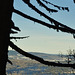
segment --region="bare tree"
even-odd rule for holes
[[[65,55],[61,53],[60,54],[59,53],[60,57],[65,58],[65,61],[69,64],[73,62],[75,63],[75,50],[73,49],[74,50],[69,49],[68,51],[67,49],[67,54]]]
[[[69,49],[68,51],[68,55],[67,56],[70,61],[70,62],[75,61],[75,50],[73,49],[74,50]]]
[[[22,0],[24,3],[28,5],[28,7],[29,7],[36,12],[47,19],[48,21],[49,19],[50,23],[47,23],[43,21],[39,20],[28,15],[21,12],[22,11],[16,10],[13,6],[13,1],[15,0],[1,0],[0,3],[0,11],[1,9],[0,14],[0,25],[1,23],[0,28],[0,35],[1,33],[0,40],[0,75],[6,75],[6,67],[7,61],[12,64],[10,60],[8,60],[8,46],[12,47],[12,48],[21,54],[32,59],[39,61],[39,62],[44,64],[47,65],[57,66],[61,67],[59,66],[63,67],[61,66],[66,67],[74,67],[75,65],[75,64],[71,64],[67,65],[69,64],[64,64],[60,63],[59,65],[59,63],[51,62],[46,61],[41,58],[38,57],[23,51],[23,50],[18,47],[12,42],[11,43],[10,39],[19,39],[28,38],[26,37],[10,37],[10,34],[13,33],[13,34],[16,33],[18,33],[12,30],[13,29],[17,30],[15,31],[19,31],[21,30],[17,27],[15,27],[15,26],[12,20],[11,21],[12,16],[12,12],[13,12],[23,17],[35,22],[40,23],[40,24],[49,28],[51,28],[58,31],[58,32],[60,31],[70,33],[74,35],[75,38],[75,29],[73,29],[55,20],[48,16],[40,10],[35,6],[32,4],[31,4],[30,0]],[[65,10],[69,11],[68,7],[62,7],[54,4],[45,0],[36,0],[38,4],[45,8],[47,11],[52,13],[55,12],[55,13],[59,11],[58,10],[61,10],[59,9],[64,10]],[[51,9],[45,5],[48,4],[49,4],[55,7],[55,8],[59,8],[58,9],[57,11],[56,9]],[[75,0],[73,0],[74,2],[75,4]]]

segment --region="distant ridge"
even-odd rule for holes
[[[49,54],[45,53],[33,52],[29,52],[29,53],[42,58],[44,59],[51,60],[62,60],[62,59],[59,55],[55,54]],[[10,56],[14,58],[15,56],[15,60],[17,58],[21,58],[20,59],[25,57],[21,55],[17,52],[13,50],[9,50],[9,54],[8,52],[9,58]]]

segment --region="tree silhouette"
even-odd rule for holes
[[[9,46],[21,54],[25,56],[40,62],[40,63],[51,66],[65,67],[69,67],[75,68],[74,65],[75,67],[75,64],[67,64],[52,62],[46,61],[42,58],[38,57],[23,51],[23,50],[18,47],[11,41],[9,40],[12,39],[20,39],[27,38],[30,36],[22,37],[10,37],[11,32],[13,34],[18,33],[17,31],[21,31],[20,30],[19,28],[15,26],[14,22],[11,20],[12,16],[12,14],[13,12],[21,16],[30,20],[38,23],[49,28],[51,28],[58,31],[56,32],[60,32],[59,31],[70,33],[73,34],[74,38],[75,36],[75,31],[74,29],[67,26],[53,19],[43,12],[37,8],[32,4],[31,4],[30,0],[22,0],[24,3],[28,5],[28,7],[29,7],[36,12],[51,22],[49,23],[47,23],[38,19],[32,17],[26,14],[25,14],[18,10],[13,7],[13,1],[15,0],[1,0],[0,3],[0,11],[1,9],[0,14],[0,25],[1,23],[0,28],[0,35],[1,33],[0,40],[0,75],[6,75],[6,65],[8,61],[11,65],[12,63],[8,58],[8,46]],[[48,11],[50,13],[54,13],[58,12],[58,10],[62,10],[66,10],[69,11],[69,8],[67,7],[62,7],[54,4],[45,0],[36,0],[39,5],[46,9],[46,11]],[[46,4],[49,4],[55,7],[55,8],[59,9],[57,10],[56,9],[52,9],[46,6]],[[74,2],[75,4],[75,0],[73,0]],[[14,30],[12,30],[13,28]],[[14,31],[15,29],[16,31]]]

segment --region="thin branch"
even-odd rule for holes
[[[58,12],[58,10],[48,8],[48,7],[39,0],[36,0],[40,6],[44,7],[46,10],[53,13],[54,12]]]
[[[11,29],[10,34],[15,34],[19,32],[17,32],[12,30]]]
[[[24,37],[10,37],[10,39],[22,39],[30,37],[28,36]]]
[[[10,41],[9,43],[10,47],[17,51],[18,53],[23,54],[21,55],[31,58],[29,59],[33,59],[41,63],[49,66],[53,66],[64,67],[69,67],[75,68],[74,65],[75,67],[75,64],[65,64],[53,62],[46,61],[43,59],[37,56],[36,56],[24,51],[18,47]]]
[[[19,29],[20,28],[15,26],[13,21],[12,20],[10,25],[12,30],[13,29],[14,29],[18,31],[22,31]]]
[[[62,7],[54,4],[45,0],[41,0],[43,1],[47,4],[49,4],[59,9],[60,10],[65,10],[69,11],[68,7]]]
[[[8,62],[12,65],[14,64],[8,59],[7,62]]]
[[[55,26],[42,21],[29,16],[15,9],[13,9],[13,12],[20,15],[25,18],[30,19],[28,20],[35,21],[36,22],[49,28],[56,29],[58,29],[62,31],[62,32],[73,33],[71,34],[75,33],[75,30],[71,29],[70,31],[67,27],[67,29],[63,27],[58,27],[58,28]]]
[[[72,1],[75,3],[75,0]]]
[[[52,23],[54,23],[58,29],[58,26],[61,26],[66,28],[67,30],[72,31],[73,31],[73,29],[65,25],[64,25],[57,21],[51,18],[39,10],[29,2],[25,0],[23,0],[24,2],[25,3],[31,8],[41,15],[43,16]],[[74,29],[74,31],[75,31],[75,30]]]

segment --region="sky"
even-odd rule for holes
[[[34,22],[22,17],[23,16],[16,15],[18,14],[13,13],[12,18],[12,19],[15,24],[15,26],[18,26],[21,30],[22,31],[17,34],[11,35],[12,36],[30,36],[29,38],[20,40],[17,40],[17,42],[14,40],[12,40],[14,43],[15,44],[22,49],[27,52],[39,52],[44,53],[55,54],[59,54],[61,52],[64,54],[68,53],[67,52],[67,50],[72,49],[72,50],[75,49],[75,39],[74,39],[72,34],[65,33],[60,31],[60,32],[55,31],[57,30],[50,29],[42,25],[35,22]],[[75,5],[72,0],[51,0],[49,1],[57,5],[62,6],[68,6],[70,11],[68,13],[65,9],[65,11],[59,10],[59,12],[57,13],[50,13],[47,11],[42,7],[37,4],[36,0],[30,0],[31,3],[38,8],[43,12],[52,18],[72,28],[75,28]],[[22,0],[14,0],[14,8],[20,11],[21,11],[26,14],[33,17],[46,22],[49,23],[49,21],[43,17],[41,16],[33,10],[26,5]],[[53,8],[55,8],[50,5],[47,5],[48,7]],[[9,49],[11,49],[10,47]]]

